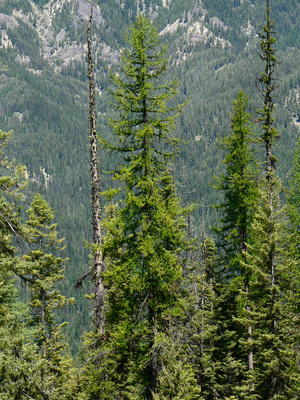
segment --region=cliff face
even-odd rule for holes
[[[116,63],[116,52],[119,47],[123,29],[127,26],[129,21],[138,10],[148,13],[152,20],[158,24],[162,36],[168,35],[170,41],[174,40],[180,47],[198,43],[208,44],[214,46],[231,47],[233,44],[223,36],[228,30],[233,30],[221,20],[207,11],[199,1],[187,1],[182,3],[178,0],[166,0],[153,2],[127,1],[115,1],[109,2],[109,4],[96,0],[93,9],[93,18],[95,29],[95,44],[97,49],[101,48],[100,55],[107,59],[108,47],[113,54],[110,58],[110,63]],[[81,62],[84,58],[86,49],[84,32],[90,13],[90,3],[84,0],[52,0],[46,1],[20,0],[16,2],[8,0],[3,0],[0,4],[0,10],[5,11],[0,14],[1,48],[15,48],[21,57],[26,57],[26,63],[30,62],[30,55],[26,54],[26,50],[15,44],[11,37],[15,29],[23,30],[20,24],[27,25],[27,30],[31,29],[37,34],[39,42],[39,55],[58,67],[57,71],[72,62]],[[249,19],[246,25],[240,27],[240,33],[247,37],[255,36],[255,31]]]
[[[85,52],[85,47],[84,43],[77,43],[77,41],[72,39],[68,33],[72,28],[75,33],[78,28],[86,23],[90,13],[90,5],[83,0],[51,0],[42,6],[38,1],[28,0],[28,7],[24,8],[20,7],[21,1],[12,9],[9,5],[9,1],[4,0],[1,4],[2,9],[6,10],[10,14],[0,13],[0,24],[2,40],[2,48],[14,48],[15,46],[9,38],[11,31],[20,26],[20,22],[37,33],[39,40],[40,56],[54,63],[60,60],[60,64],[64,63],[68,64],[72,61],[80,61]],[[94,22],[97,27],[105,23],[98,6],[94,6]],[[18,48],[19,53],[24,53],[24,49]]]

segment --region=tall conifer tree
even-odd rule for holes
[[[17,293],[14,276],[11,270],[17,262],[16,249],[12,242],[14,237],[19,241],[23,241],[23,227],[20,215],[16,207],[16,202],[24,197],[23,191],[24,187],[24,166],[17,166],[4,155],[11,136],[13,132],[7,133],[0,130],[0,398],[22,398],[23,394],[27,392],[26,383],[22,377],[29,364],[22,360],[24,347],[25,338],[22,332],[24,325],[24,320],[21,314],[26,314],[25,307],[21,308],[17,300]]]
[[[298,140],[294,156],[293,165],[293,169],[291,174],[289,178],[289,188],[287,197],[288,211],[291,232],[292,236],[293,250],[291,249],[295,255],[298,260],[300,260],[300,141]]]
[[[16,207],[17,201],[24,198],[23,190],[26,184],[24,182],[24,166],[17,166],[5,156],[5,151],[10,139],[12,132],[6,133],[0,130],[0,398],[18,398],[22,399],[24,394],[28,391],[28,385],[26,381],[26,371],[29,367],[27,360],[23,358],[25,354],[33,356],[33,352],[27,347],[28,351],[24,352],[25,335],[22,333],[25,321],[21,314],[26,315],[26,306],[21,307],[17,300],[17,291],[15,285],[15,278],[12,272],[17,262],[16,249],[13,243],[13,239],[18,242],[23,241],[24,231],[20,213]]]
[[[37,328],[39,340],[39,345],[41,353],[49,362],[53,362],[53,369],[61,370],[60,360],[63,344],[60,340],[60,333],[61,327],[56,324],[54,317],[54,311],[61,308],[67,303],[67,299],[60,292],[57,287],[57,283],[63,279],[64,263],[66,261],[55,253],[61,253],[64,248],[62,243],[64,239],[58,239],[57,224],[52,223],[53,217],[53,213],[51,208],[43,198],[40,193],[37,193],[34,198],[28,211],[29,219],[27,225],[29,228],[29,239],[31,248],[30,252],[23,257],[25,261],[25,269],[29,272],[27,280],[28,286],[32,294],[29,303],[32,311],[33,323]]]
[[[257,186],[257,170],[255,166],[255,162],[253,145],[256,140],[251,129],[251,116],[246,110],[248,101],[248,97],[243,92],[239,92],[236,101],[234,101],[234,112],[231,122],[231,133],[220,140],[220,146],[225,152],[225,157],[223,161],[226,167],[226,173],[219,178],[216,188],[224,193],[224,201],[216,207],[221,211],[221,226],[215,230],[223,237],[221,242],[226,251],[226,257],[232,261],[242,255],[246,250],[250,227],[253,216],[258,195]]]
[[[246,367],[242,356],[243,352],[240,347],[239,342],[241,338],[246,337],[251,344],[252,328],[250,322],[243,321],[242,327],[238,318],[245,307],[249,309],[249,304],[246,298],[248,294],[251,277],[249,270],[244,264],[247,258],[247,247],[251,237],[251,225],[258,199],[258,174],[253,150],[256,140],[251,128],[251,116],[247,111],[248,98],[243,92],[239,92],[237,98],[234,102],[234,111],[231,122],[231,133],[220,140],[220,146],[225,152],[225,157],[223,161],[226,167],[226,173],[219,178],[216,187],[224,193],[223,202],[216,207],[221,211],[221,226],[216,229],[222,239],[221,244],[225,251],[225,258],[228,265],[227,272],[224,277],[227,282],[223,287],[223,293],[218,298],[219,327],[224,332],[218,341],[217,348],[221,348],[219,364],[220,379],[217,379],[218,392],[228,395],[236,393],[235,388],[240,383],[242,372]],[[253,352],[251,346],[247,348],[248,357],[247,370],[253,370]],[[240,303],[239,298],[241,291],[245,300]],[[221,360],[228,359],[224,364]],[[232,366],[228,370],[228,365]]]
[[[65,384],[70,377],[69,372],[71,362],[64,353],[66,349],[66,343],[62,333],[62,328],[65,324],[58,325],[55,320],[54,311],[61,308],[67,301],[56,286],[64,277],[63,273],[65,260],[55,254],[63,250],[62,239],[58,239],[57,224],[52,223],[54,213],[39,192],[34,197],[28,212],[29,218],[24,229],[30,250],[16,264],[15,271],[26,284],[31,294],[29,301],[30,313],[27,318],[26,328],[30,339],[35,349],[35,361],[32,361],[32,367],[33,375],[31,379],[40,395],[35,398],[50,399],[67,398],[67,390]]]
[[[201,247],[202,261],[197,260],[192,271],[189,271],[184,287],[188,287],[188,294],[183,297],[184,301],[184,307],[186,311],[187,320],[184,325],[183,335],[190,351],[191,362],[194,367],[199,387],[201,390],[201,399],[212,399],[216,397],[217,365],[214,355],[215,351],[216,339],[218,336],[218,326],[216,320],[216,297],[218,293],[220,265],[222,265],[222,261],[216,245],[211,238],[205,238]]]
[[[118,153],[122,161],[114,176],[124,184],[124,199],[116,206],[107,207],[106,234],[103,247],[107,270],[105,274],[105,283],[108,289],[107,294],[106,332],[108,336],[106,348],[112,370],[110,374],[113,397],[120,399],[152,399],[155,394],[162,390],[160,386],[164,380],[159,378],[161,369],[158,342],[161,336],[168,333],[177,307],[178,290],[182,277],[182,270],[180,253],[186,246],[183,212],[175,195],[173,179],[169,170],[169,162],[176,156],[171,146],[176,146],[179,142],[171,136],[180,107],[167,107],[166,102],[176,94],[176,82],[162,82],[162,75],[167,66],[166,49],[161,46],[158,31],[145,16],[140,15],[132,26],[130,33],[126,38],[129,47],[123,51],[120,75],[111,75],[115,86],[112,92],[114,98],[113,105],[118,116],[111,123],[115,133],[115,143],[105,145],[112,151]]]
[[[243,389],[246,389],[245,398],[250,399],[290,399],[297,398],[296,379],[297,375],[296,348],[296,318],[293,299],[293,288],[295,284],[295,262],[292,254],[287,251],[287,234],[285,213],[280,203],[281,185],[275,169],[276,159],[273,154],[273,148],[278,134],[274,126],[274,69],[277,63],[274,46],[274,22],[270,17],[270,5],[268,0],[266,4],[266,23],[261,34],[261,58],[265,64],[265,69],[258,79],[258,86],[263,98],[264,106],[259,112],[262,123],[262,140],[264,144],[266,153],[264,174],[262,178],[260,192],[260,199],[253,225],[253,242],[249,247],[249,253],[245,267],[252,271],[253,280],[249,296],[251,307],[247,314],[255,328],[253,335],[253,340],[255,364],[254,373],[248,376]]]
[[[10,161],[4,155],[5,148],[11,135],[0,131],[0,399],[30,399],[43,400],[63,398],[61,389],[58,397],[58,386],[62,387],[62,378],[59,383],[58,375],[62,376],[62,370],[58,372],[61,366],[57,361],[57,352],[53,351],[57,346],[48,347],[48,353],[51,353],[53,369],[49,365],[49,359],[43,358],[36,343],[43,337],[44,329],[35,329],[28,325],[31,320],[29,309],[27,305],[19,301],[15,282],[16,274],[24,279],[29,265],[28,261],[24,267],[24,258],[21,262],[16,244],[21,244],[23,251],[31,237],[21,217],[20,209],[15,206],[17,202],[24,199],[24,194],[23,190],[26,185],[25,176],[25,168]],[[35,265],[34,270],[36,274],[36,286],[43,287],[46,295],[49,288],[49,280],[42,280],[47,275],[44,264],[39,266]],[[45,257],[51,265],[51,257],[48,253]],[[52,300],[48,298],[44,300],[44,311],[48,306],[45,301]],[[42,246],[42,240],[38,240],[38,246]],[[41,254],[37,248],[35,254]]]
[[[251,283],[250,292],[248,296],[251,303],[251,310],[247,312],[247,317],[255,328],[252,335],[254,352],[254,372],[245,382],[244,386],[246,399],[291,399],[296,398],[296,385],[298,373],[296,351],[298,334],[297,330],[298,318],[296,313],[294,297],[297,289],[296,264],[293,255],[289,253],[287,243],[289,238],[286,223],[286,217],[280,205],[279,191],[280,187],[277,181],[273,182],[273,211],[270,212],[268,190],[262,190],[261,197],[253,225],[253,230],[255,237],[253,244],[249,245],[249,252],[246,266],[251,271],[254,278]],[[274,252],[273,264],[270,263],[270,256]],[[274,264],[274,271],[269,267]],[[249,391],[249,387],[254,389]]]

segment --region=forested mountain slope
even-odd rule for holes
[[[0,5],[0,27],[1,33],[0,62],[8,68],[1,70],[0,87],[0,126],[3,131],[15,130],[8,154],[26,166],[29,185],[28,202],[32,201],[30,192],[40,191],[53,208],[60,235],[66,237],[66,254],[69,258],[62,292],[76,297],[76,305],[68,307],[60,318],[68,320],[72,339],[78,342],[84,327],[89,326],[90,321],[88,301],[83,298],[83,293],[74,293],[73,284],[86,270],[89,260],[84,240],[90,240],[90,214],[88,132],[88,86],[86,68],[86,28],[90,10],[89,3],[83,0],[1,0]],[[180,145],[179,156],[175,162],[174,173],[177,183],[177,190],[183,201],[197,204],[193,219],[193,230],[199,235],[205,229],[209,233],[209,226],[217,220],[211,206],[220,196],[211,187],[215,175],[221,172],[223,154],[217,146],[218,135],[224,136],[230,129],[230,115],[233,101],[241,89],[247,93],[254,123],[257,119],[256,109],[262,106],[262,99],[255,85],[255,79],[264,67],[258,54],[259,46],[258,32],[264,21],[264,0],[201,1],[197,0],[164,0],[160,1],[116,0],[105,1],[95,0],[93,31],[96,71],[98,133],[106,139],[111,138],[112,132],[106,120],[110,114],[108,89],[111,85],[109,79],[109,71],[115,71],[119,65],[121,48],[125,45],[123,32],[140,11],[144,11],[158,27],[162,40],[169,48],[170,65],[165,80],[178,76],[179,88],[176,104],[189,100],[178,122],[176,135],[186,142]],[[279,63],[276,72],[276,128],[280,131],[281,140],[275,152],[280,160],[278,171],[285,181],[292,167],[292,158],[300,130],[300,5],[298,0],[273,0],[271,4],[272,16],[276,20],[277,56]],[[104,171],[113,169],[117,162],[104,151],[100,149],[100,165]],[[103,174],[103,187],[110,185],[110,176]]]

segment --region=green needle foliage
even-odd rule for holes
[[[141,178],[146,174],[150,176],[156,176],[160,170],[165,170],[165,163],[174,158],[174,151],[167,151],[164,145],[176,145],[180,142],[169,134],[175,127],[175,121],[181,111],[182,106],[172,107],[167,107],[167,102],[173,98],[177,92],[177,81],[163,82],[161,77],[168,64],[166,48],[161,45],[157,29],[144,16],[139,16],[132,28],[130,35],[124,35],[130,47],[122,51],[120,73],[110,76],[116,88],[112,92],[115,100],[112,105],[118,115],[118,119],[111,119],[110,123],[114,130],[117,141],[108,148],[117,151],[124,160],[129,163],[126,167],[131,171],[133,176],[137,175]],[[130,183],[131,176],[127,174],[126,181],[131,189],[135,183],[136,178]],[[124,174],[120,167],[120,173]]]
[[[0,199],[0,228],[1,232],[0,239],[0,252],[11,255],[15,252],[11,246],[11,235],[13,235],[19,244],[23,239],[24,234],[21,217],[20,216],[20,209],[16,207],[16,203],[24,199],[24,195],[23,191],[27,184],[25,177],[25,167],[21,165],[16,165],[5,156],[5,152],[11,138],[12,132],[7,133],[0,130]]]
[[[251,388],[247,398],[252,399],[290,399],[297,398],[297,358],[296,345],[298,336],[296,327],[297,319],[294,299],[296,286],[296,265],[293,253],[289,253],[288,246],[289,237],[286,222],[286,215],[280,203],[281,184],[276,175],[275,166],[275,158],[272,153],[272,148],[278,135],[274,125],[273,113],[274,109],[274,69],[277,63],[274,46],[274,23],[270,18],[270,6],[267,0],[266,23],[261,34],[261,45],[262,53],[261,58],[265,64],[265,72],[260,74],[259,83],[264,102],[264,108],[259,110],[260,118],[263,123],[262,136],[266,152],[266,170],[261,182],[260,197],[252,228],[253,232],[253,242],[248,248],[248,253],[245,268],[249,270],[252,280],[248,294],[251,305],[246,311],[250,325],[254,327],[253,334],[251,338],[254,351],[254,369],[248,377],[246,388]]]
[[[286,224],[286,218],[280,204],[280,183],[271,176],[270,183],[272,187],[263,188],[261,194],[261,201],[258,207],[253,225],[254,243],[249,247],[248,262],[248,267],[252,273],[253,279],[251,283],[249,297],[252,309],[247,312],[248,319],[254,328],[252,337],[254,352],[254,374],[250,378],[254,385],[252,396],[246,398],[253,399],[292,399],[297,398],[297,391],[296,387],[298,374],[297,359],[297,350],[298,332],[296,327],[299,323],[294,299],[297,294],[297,284],[296,263],[293,255],[289,251],[288,241],[289,237]],[[273,201],[271,207],[269,196],[271,191]]]
[[[200,387],[196,385],[195,378],[193,372],[192,365],[190,364],[186,355],[182,353],[180,342],[173,339],[175,338],[170,335],[162,338],[158,343],[162,367],[159,377],[159,384],[158,393],[153,395],[153,400],[179,400],[183,399],[188,400],[202,400],[204,397],[199,397],[201,393]]]
[[[121,163],[114,177],[124,185],[124,197],[118,204],[107,207],[107,217],[104,223],[106,234],[103,247],[103,252],[107,270],[104,275],[104,281],[107,292],[106,330],[108,337],[104,346],[110,368],[108,384],[113,392],[107,398],[133,399],[138,398],[151,400],[165,380],[159,378],[162,366],[157,347],[157,341],[161,334],[166,333],[179,310],[177,305],[182,274],[182,259],[181,254],[187,247],[185,228],[184,213],[175,194],[174,183],[170,171],[169,161],[174,158],[176,149],[169,147],[178,145],[178,140],[170,135],[181,107],[168,107],[166,103],[176,94],[177,81],[163,82],[161,76],[167,67],[166,50],[160,44],[158,31],[145,16],[140,15],[132,26],[130,33],[126,38],[130,48],[123,50],[120,73],[112,76],[114,87],[112,91],[114,98],[113,105],[118,117],[110,121],[115,133],[115,142],[111,144],[105,143],[106,147],[120,156]]]
[[[264,70],[257,79],[257,86],[263,98],[264,103],[264,107],[258,110],[263,127],[263,132],[261,138],[264,143],[266,152],[266,166],[267,174],[271,173],[271,171],[275,169],[276,158],[273,154],[272,148],[275,143],[276,138],[279,136],[277,131],[274,126],[274,119],[273,114],[275,105],[274,100],[275,81],[274,74],[275,68],[278,62],[275,54],[276,50],[274,46],[276,39],[274,36],[275,32],[274,30],[276,22],[271,19],[270,15],[271,9],[269,0],[266,0],[266,22],[260,35],[260,39],[261,52],[260,57],[262,61],[264,61],[265,66]]]
[[[251,328],[248,321],[243,320],[242,325],[239,319],[240,313],[244,314],[244,308],[249,307],[247,301],[239,301],[240,290],[246,296],[249,291],[251,276],[249,269],[244,266],[247,255],[248,243],[251,243],[251,226],[258,200],[258,171],[255,159],[254,146],[257,141],[252,131],[252,117],[247,111],[248,97],[243,92],[239,92],[237,98],[234,102],[234,111],[231,121],[231,133],[220,140],[220,146],[225,152],[225,157],[223,161],[226,167],[226,172],[218,179],[216,188],[222,191],[224,195],[222,203],[216,206],[221,212],[221,226],[215,229],[221,239],[221,244],[225,251],[225,260],[228,265],[227,270],[224,274],[224,281],[219,290],[216,313],[219,327],[222,333],[217,340],[216,360],[219,371],[219,377],[216,384],[217,390],[221,397],[236,394],[235,390],[239,383],[246,366],[243,359],[247,357],[239,346],[239,342]],[[248,348],[248,369],[253,369],[253,354]]]
[[[188,292],[184,299],[186,312],[188,319],[184,327],[183,335],[190,350],[190,361],[194,368],[197,381],[204,399],[208,399],[213,398],[216,393],[216,360],[214,356],[218,327],[216,323],[215,313],[216,301],[219,272],[221,261],[216,245],[211,238],[206,238],[203,243],[201,248],[202,252],[202,260],[196,264],[194,270],[190,272],[187,278]]]
[[[27,225],[29,228],[29,240],[31,244],[31,251],[23,258],[26,261],[25,268],[30,270],[28,278],[29,288],[32,293],[32,297],[30,303],[33,313],[33,323],[40,326],[43,343],[41,346],[42,353],[46,354],[45,344],[52,337],[56,327],[54,319],[54,310],[62,307],[66,303],[66,298],[60,294],[55,284],[64,278],[63,273],[65,260],[54,254],[63,250],[62,243],[64,239],[58,239],[57,224],[52,224],[53,213],[50,207],[38,192],[34,198],[28,211],[29,219]]]
[[[65,324],[58,325],[55,320],[54,311],[63,307],[67,300],[65,296],[61,295],[56,284],[64,278],[63,272],[65,260],[55,254],[63,250],[62,243],[64,239],[58,239],[57,224],[52,223],[53,217],[53,213],[51,208],[43,198],[40,193],[37,193],[34,198],[28,211],[29,219],[27,223],[29,240],[31,249],[29,253],[23,256],[23,267],[22,275],[27,284],[32,295],[29,304],[32,315],[32,319],[30,323],[33,327],[33,333],[38,352],[41,359],[40,371],[42,375],[41,386],[46,393],[53,399],[58,398],[63,398],[64,392],[64,384],[68,377],[70,363],[63,353],[66,347],[62,334],[62,328]]]
[[[29,311],[27,306],[18,300],[18,293],[16,289],[14,272],[20,272],[17,267],[20,263],[17,254],[17,250],[13,243],[25,244],[26,230],[20,215],[20,209],[16,207],[16,202],[24,199],[23,189],[26,185],[24,178],[25,168],[10,161],[4,155],[11,133],[8,134],[0,131],[0,169],[1,173],[0,180],[0,257],[0,399],[26,399],[30,398],[41,399],[49,399],[40,384],[43,379],[41,372],[41,363],[36,351],[36,347],[31,340],[31,332],[28,326]]]
[[[25,337],[22,331],[24,324],[24,320],[21,315],[26,315],[26,306],[22,306],[18,303],[14,277],[11,271],[16,262],[16,249],[13,245],[12,241],[14,236],[19,240],[23,240],[23,228],[19,211],[15,205],[16,200],[23,198],[24,180],[24,167],[16,165],[5,157],[5,151],[12,133],[6,133],[0,130],[0,399],[17,398],[23,399],[22,395],[26,390],[26,384],[23,377],[29,366],[26,357],[24,360],[24,345]]]
[[[287,200],[288,210],[291,232],[293,236],[294,251],[297,258],[299,261],[300,253],[300,143],[299,140],[294,154],[293,169],[289,181],[290,187],[288,193]]]
[[[234,257],[240,255],[246,250],[249,237],[249,231],[258,197],[257,182],[258,172],[255,163],[255,155],[253,147],[254,143],[257,142],[251,129],[252,116],[245,110],[247,109],[248,97],[241,91],[234,102],[234,112],[231,122],[231,133],[220,139],[220,146],[225,152],[225,157],[223,161],[226,167],[226,173],[222,175],[217,182],[216,188],[222,191],[224,195],[223,202],[215,207],[221,211],[222,217],[220,218],[221,226],[215,230],[220,234],[227,258],[232,261]]]

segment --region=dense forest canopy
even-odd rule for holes
[[[275,0],[187,1],[94,1],[92,5],[84,0],[5,0],[0,3],[0,128],[0,387],[0,399],[170,399],[231,400],[299,399],[299,157],[300,97],[299,2]],[[100,180],[92,181],[99,172]]]

